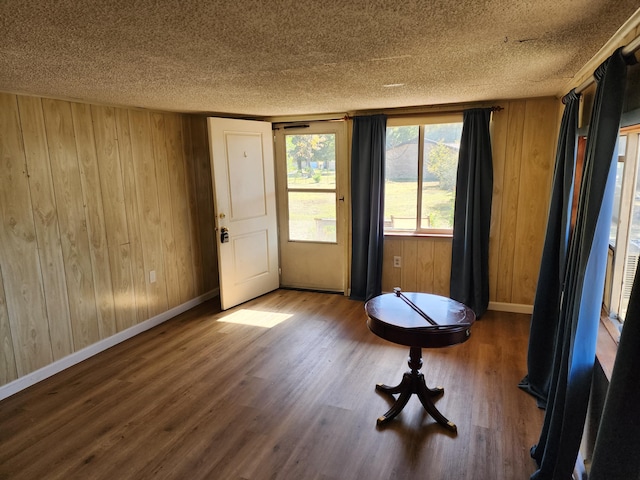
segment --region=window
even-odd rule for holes
[[[289,228],[289,241],[337,242],[336,221],[336,173],[335,134],[308,134],[286,135],[287,193]]]
[[[616,174],[614,199],[610,232],[609,243],[611,248],[615,249],[620,208],[623,175],[624,171],[626,146],[626,135],[621,135],[618,139],[618,149],[616,167]]]
[[[609,305],[609,316],[623,323],[625,317],[634,277],[640,255],[640,183],[639,179],[640,171],[638,167],[640,126],[622,128],[618,141],[617,149],[616,180],[610,238],[610,251],[607,276],[610,280],[610,285],[605,292],[605,306]]]
[[[461,117],[447,118],[439,123],[400,125],[388,124],[386,140],[385,195],[384,219],[386,232],[439,233],[452,233],[458,157],[462,127]]]

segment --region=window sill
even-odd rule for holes
[[[425,237],[432,238],[452,238],[454,234],[450,233],[428,233],[406,232],[391,232],[387,231],[383,233],[385,237],[412,237],[421,238]]]
[[[602,311],[597,338],[596,355],[597,359],[601,366],[606,377],[610,382],[618,346],[618,338],[619,334],[616,328],[606,314]]]

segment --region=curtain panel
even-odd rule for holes
[[[350,298],[365,301],[381,293],[382,287],[382,269],[384,230],[384,189],[386,138],[386,115],[381,115],[355,117],[353,125],[351,186],[352,204],[352,254]]]
[[[552,374],[554,345],[559,321],[560,299],[564,279],[568,248],[575,174],[579,103],[580,96],[573,90],[562,99],[565,106],[560,128],[551,196],[545,239],[531,321],[527,361],[528,374],[521,382],[519,386],[537,398],[538,406],[542,408],[546,406]]]
[[[632,480],[640,480],[640,407],[640,338],[640,269],[637,268],[625,320],[617,351],[613,370],[596,439],[589,479],[594,480],[625,479]]]
[[[612,169],[626,82],[626,61],[619,49],[595,71],[597,89],[590,123],[575,228],[570,241],[560,308],[558,330],[554,351],[552,375],[544,421],[539,441],[530,451],[540,468],[530,477],[535,480],[563,480],[571,478],[580,445],[588,403],[595,355],[596,339],[602,300],[616,169]]]
[[[493,172],[491,142],[489,126],[492,109],[472,109],[464,111],[462,136],[459,154],[454,212],[450,290],[450,297],[468,306],[480,317],[487,310],[489,299],[489,271],[488,264],[489,240],[493,186]]]

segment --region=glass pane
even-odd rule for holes
[[[620,136],[618,139],[618,152],[616,166],[616,175],[614,196],[612,212],[612,217],[610,231],[609,243],[612,248],[615,248],[616,244],[617,231],[621,202],[621,193],[624,170],[624,162],[626,151],[626,136]]]
[[[289,240],[297,240],[336,243],[336,198],[334,193],[320,192],[300,192],[290,191],[288,195],[289,221]]]
[[[421,228],[452,229],[454,208],[456,177],[462,127],[462,123],[454,123],[450,124],[426,125],[424,143],[422,209]]]
[[[287,185],[289,189],[302,188],[312,188],[335,189],[336,185],[336,179],[335,134],[304,134],[300,135],[286,135]]]
[[[416,230],[417,205],[418,165],[418,149],[419,127],[414,126],[387,127],[386,140],[385,191],[384,220],[385,230],[400,229]]]
[[[624,263],[623,278],[620,305],[618,314],[620,319],[624,320],[628,306],[628,303],[635,273],[640,257],[640,169],[638,169],[638,176],[632,201],[631,214],[631,219],[629,227],[629,242],[627,248],[627,256]]]

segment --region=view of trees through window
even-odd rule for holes
[[[336,242],[336,163],[335,144],[336,140],[334,134],[298,134],[300,135],[285,135],[286,145],[287,177],[289,227],[289,240],[299,241]]]
[[[462,127],[462,123],[447,123],[443,124],[415,125],[387,127],[385,185],[385,230],[436,231],[448,232],[452,229],[458,157]]]

